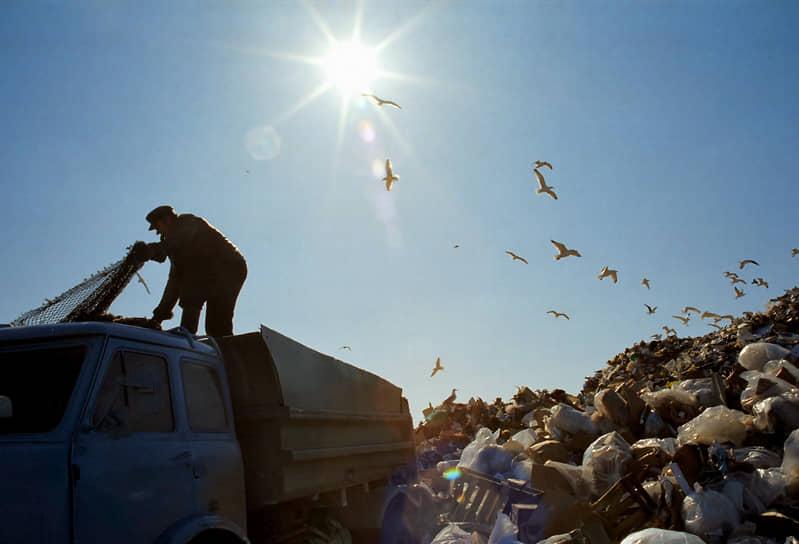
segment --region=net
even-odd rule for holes
[[[111,305],[141,268],[143,263],[133,256],[133,252],[130,248],[125,257],[90,276],[77,285],[52,299],[46,299],[42,305],[21,315],[12,322],[12,326],[24,326],[97,320],[102,320]]]

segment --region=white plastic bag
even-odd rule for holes
[[[472,469],[476,463],[479,452],[488,445],[496,445],[499,431],[492,433],[490,429],[484,427],[479,429],[475,436],[475,439],[464,448],[458,466]]]
[[[683,380],[671,388],[684,391],[694,396],[700,405],[708,407],[718,405],[722,402],[714,386],[712,378],[702,378],[696,379]]]
[[[455,525],[450,524],[443,528],[433,539],[430,544],[471,544],[471,534],[467,532]]]
[[[544,463],[544,465],[553,468],[559,472],[569,483],[575,496],[586,499],[590,497],[591,492],[590,487],[584,477],[584,471],[583,467],[549,460]]]
[[[576,435],[581,434],[596,435],[597,431],[596,427],[587,414],[568,405],[561,403],[551,408],[550,412],[550,416],[546,424],[546,429],[555,440],[563,440],[566,435]]]
[[[752,447],[738,448],[734,450],[735,461],[739,463],[749,463],[757,469],[765,469],[780,466],[782,459],[780,455],[763,447],[756,446]]]
[[[787,481],[786,476],[780,468],[771,468],[767,469],[757,469],[752,476],[750,490],[762,503],[767,508],[784,495],[786,491]]]
[[[765,364],[762,371],[767,374],[775,376],[783,370],[789,374],[795,381],[799,381],[799,369],[788,361],[786,360],[773,360]]]
[[[694,535],[688,533],[654,528],[649,528],[630,534],[621,541],[621,544],[705,544],[702,539]]]
[[[515,479],[529,482],[531,480],[532,472],[532,461],[525,458],[515,458],[511,464],[511,477]]]
[[[738,357],[738,362],[744,369],[761,371],[766,363],[773,360],[785,359],[790,351],[776,344],[760,342],[750,344],[743,348]]]
[[[677,388],[670,388],[656,391],[643,393],[641,397],[648,406],[654,410],[659,411],[673,407],[681,407],[685,409],[694,409],[699,405],[695,395],[685,390]]]
[[[787,430],[799,428],[799,391],[795,390],[791,390],[778,396],[765,399],[758,402],[752,407],[755,425],[761,432],[773,433],[780,429],[787,429]]]
[[[789,383],[777,377],[758,371],[745,371],[740,376],[747,381],[748,385],[741,394],[741,404],[744,409],[748,411],[752,411],[752,407],[758,402],[765,399],[781,395],[790,391],[799,392],[796,388]]]
[[[742,443],[746,436],[748,428],[751,423],[751,417],[739,411],[730,409],[724,406],[716,406],[709,408],[687,423],[678,427],[678,442],[682,444],[696,444],[709,445],[715,442],[730,442],[738,446]]]
[[[516,538],[518,530],[515,525],[507,515],[503,513],[499,513],[492,531],[489,537],[488,544],[519,544]]]
[[[584,452],[582,465],[585,479],[588,483],[594,496],[600,496],[625,475],[628,466],[633,457],[631,447],[618,432],[611,432],[600,437],[591,444]]]
[[[683,500],[682,514],[686,530],[706,540],[727,535],[737,527],[740,521],[740,516],[738,510],[724,494],[710,490],[704,490],[690,495]]]
[[[672,438],[645,438],[647,439],[642,439],[635,442],[631,445],[632,450],[656,448],[666,453],[669,457],[673,457],[676,453],[677,448],[676,439]]]
[[[783,451],[784,451],[781,469],[787,480],[788,485],[792,486],[799,483],[799,429],[792,432],[785,441]]]
[[[518,443],[522,445],[525,450],[537,442],[537,436],[535,432],[531,429],[525,429],[513,435],[510,440]]]

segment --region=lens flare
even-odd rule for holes
[[[462,476],[462,472],[456,467],[445,470],[443,476],[446,480],[453,481],[458,479]]]
[[[367,120],[361,120],[358,126],[358,131],[362,140],[365,142],[370,143],[375,140],[376,134],[373,125]]]
[[[281,140],[280,136],[272,126],[261,126],[250,129],[245,136],[245,147],[253,159],[258,160],[270,160],[275,158],[280,154],[281,146]]]

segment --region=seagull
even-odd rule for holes
[[[738,277],[732,277],[730,278],[731,284],[736,285],[734,284],[738,283],[746,284],[746,281]]]
[[[734,287],[735,293],[735,298],[737,299],[742,297],[745,296],[745,292],[742,290],[736,287]]]
[[[690,320],[690,317],[686,317],[682,316],[672,315],[672,317],[680,321],[681,321],[684,326],[688,326],[687,325]]]
[[[553,191],[554,187],[546,184],[544,176],[535,168],[534,173],[538,181],[539,187],[536,191],[537,194],[547,194],[557,201],[558,198],[557,194]]]
[[[370,94],[362,93],[361,96],[372,98],[374,100],[375,104],[381,107],[385,105],[389,105],[394,107],[398,109],[402,109],[400,105],[395,102],[390,100],[382,99],[374,94]]]
[[[556,318],[563,317],[568,320],[570,320],[569,316],[565,313],[561,313],[553,310],[550,310],[545,313],[553,315]]]
[[[746,264],[753,264],[759,267],[759,263],[751,259],[744,259],[739,262],[739,269],[743,269],[744,268]]]
[[[559,254],[554,257],[556,261],[567,257],[572,256],[581,257],[581,254],[577,250],[569,249],[563,244],[552,239],[551,242],[555,248],[559,251]]]
[[[650,336],[652,337],[651,338],[658,341],[662,339],[662,335],[660,334],[654,334]]]
[[[445,405],[450,405],[455,402],[457,389],[452,389],[452,393],[451,394],[448,398],[444,400],[442,404]]]
[[[727,278],[738,277],[737,273],[728,271],[726,271],[722,274]]]
[[[791,252],[791,256],[794,257],[799,254],[799,248],[792,248]]]
[[[728,320],[731,324],[735,318],[733,315],[729,314],[725,314],[725,315],[718,316],[713,320],[717,322],[723,320]]]
[[[387,158],[385,164],[386,177],[382,178],[383,181],[385,181],[386,189],[390,192],[393,183],[399,180],[399,176],[394,175],[391,160]]]
[[[760,277],[756,278],[752,281],[752,284],[760,286],[766,288],[770,287],[769,286],[768,282],[763,279],[763,278]]]
[[[441,360],[438,356],[435,363],[435,365],[430,376],[431,378],[434,376],[440,371],[444,370],[444,368],[441,364]]]
[[[722,330],[726,327],[723,327],[715,323],[710,323],[708,325],[717,329],[718,330]]]
[[[245,172],[245,174],[249,175],[250,174],[250,170],[248,169],[246,169]]]
[[[511,256],[514,261],[517,260],[521,261],[525,264],[529,264],[527,260],[511,251],[506,251],[505,253]]]
[[[546,161],[536,160],[534,164],[535,169],[540,169],[538,168],[546,167],[550,169],[551,170],[553,169],[552,164]]]
[[[648,289],[650,289],[650,280],[646,278],[643,278],[641,281],[641,285],[645,286]]]
[[[348,345],[344,345],[339,348],[339,350],[347,349],[346,350],[352,351],[352,348]]]
[[[677,335],[676,330],[667,326],[663,326],[662,328],[668,337],[669,334]]]
[[[707,318],[715,318],[722,317],[717,314],[713,312],[708,311],[704,311],[700,317],[703,320]]]
[[[696,314],[700,314],[701,312],[698,308],[690,306],[687,306],[682,309],[682,313],[686,314],[690,314],[690,312],[695,312]]]
[[[139,272],[136,272],[137,280],[138,282],[142,284],[148,294],[151,294],[150,290],[147,284],[144,279]]]
[[[605,265],[598,276],[597,276],[600,281],[607,277],[611,278],[614,284],[618,282],[617,270],[610,269]]]
[[[456,249],[460,247],[457,243],[456,245],[453,246],[453,249]]]
[[[657,307],[652,307],[647,304],[643,304],[645,305],[647,309],[647,313],[650,314],[650,315],[655,313],[657,309]]]

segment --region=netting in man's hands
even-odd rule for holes
[[[23,326],[83,321],[88,321],[101,317],[124,289],[143,264],[139,259],[134,258],[130,250],[125,257],[90,276],[77,285],[52,299],[47,299],[42,306],[24,313],[12,322],[12,326]]]

